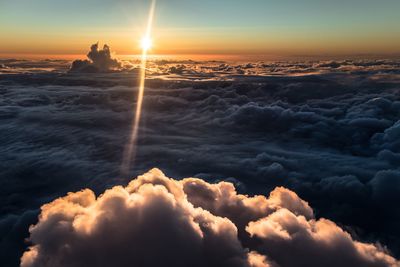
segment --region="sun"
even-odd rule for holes
[[[151,49],[152,45],[152,41],[150,37],[145,36],[145,38],[144,36],[141,40],[141,48],[146,51],[150,49]]]

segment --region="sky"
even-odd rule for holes
[[[400,0],[383,0],[379,1],[367,0],[279,0],[228,0],[219,1],[207,0],[157,0],[153,33],[153,54],[174,55],[195,54],[199,55],[214,54],[230,55],[299,56],[390,56],[400,55],[400,17],[397,13],[400,9]],[[139,40],[144,31],[150,0],[71,0],[67,1],[55,0],[0,0],[0,55],[67,55],[86,54],[88,45],[97,42],[109,44],[114,52],[119,55],[140,54]]]

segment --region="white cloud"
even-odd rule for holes
[[[394,266],[398,263],[379,246],[354,241],[351,236],[332,222],[325,219],[315,220],[311,208],[293,192],[281,187],[275,189],[269,197],[259,196],[251,197],[237,194],[232,184],[225,182],[210,184],[197,178],[189,178],[179,181],[168,178],[158,169],[154,169],[132,181],[127,187],[115,186],[97,197],[91,190],[87,189],[62,197],[42,206],[39,222],[30,228],[30,239],[31,245],[21,258],[21,267],[72,266],[216,266],[289,267],[301,262],[305,266]],[[260,239],[256,242],[242,241],[238,232],[246,230],[253,239]]]

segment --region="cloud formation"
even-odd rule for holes
[[[268,198],[263,196],[249,196],[237,194],[233,185],[227,182],[210,184],[200,179],[190,178],[179,181],[168,178],[158,169],[154,169],[129,183],[127,187],[117,186],[107,190],[98,197],[89,189],[73,193],[42,206],[39,222],[30,228],[30,240],[33,244],[21,259],[21,267],[48,266],[161,266],[248,266],[256,267],[279,266],[283,267],[300,266],[397,266],[398,262],[378,245],[362,243],[353,240],[351,236],[331,221],[324,219],[316,220],[310,207],[293,192],[284,188],[276,188]],[[244,247],[238,235],[238,231],[245,231],[252,237],[260,239],[260,243],[247,242],[248,247]]]
[[[121,67],[121,63],[116,59],[112,58],[110,48],[107,44],[104,44],[103,49],[98,49],[98,43],[91,46],[87,56],[89,60],[77,60],[73,61],[69,72],[82,72],[87,73],[108,72],[117,69]]]

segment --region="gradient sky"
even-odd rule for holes
[[[300,56],[341,55],[400,55],[400,0],[256,0],[157,0],[156,18],[153,36],[154,43],[153,54],[220,54]],[[145,26],[149,0],[9,0],[0,0],[0,54],[85,54],[90,44],[98,41],[108,43],[117,54],[139,54],[138,42]]]

